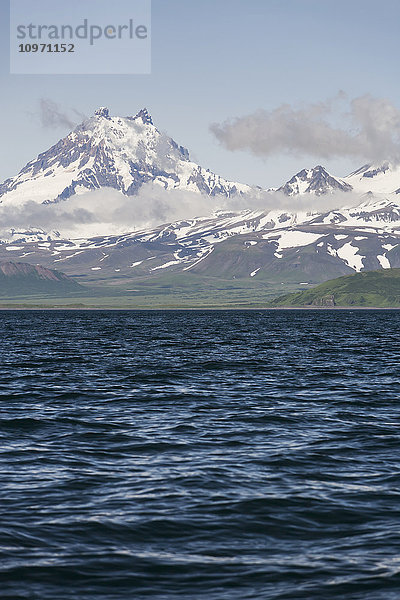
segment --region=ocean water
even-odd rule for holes
[[[0,598],[39,600],[205,599],[209,600],[284,599],[399,600],[400,592],[400,311],[318,311],[122,312],[0,312],[1,357],[0,374]]]

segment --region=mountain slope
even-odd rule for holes
[[[387,160],[382,163],[370,164],[365,165],[343,179],[347,184],[351,185],[355,192],[362,194],[370,192],[377,195],[388,195],[400,193],[400,165],[394,165]]]
[[[400,269],[388,269],[386,270],[359,273],[328,281],[311,289],[277,298],[269,303],[270,307],[349,307],[353,306],[368,307],[400,307]]]
[[[101,107],[94,115],[48,150],[26,165],[17,176],[6,180],[0,187],[0,201],[4,204],[20,205],[30,200],[39,203],[59,202],[77,194],[104,187],[113,188],[128,196],[135,195],[143,184],[153,182],[166,189],[181,189],[212,196],[228,197],[250,192],[250,186],[229,182],[191,161],[188,151],[155,127],[147,110],[143,109],[133,117],[111,117],[107,108]]]
[[[319,283],[328,279],[358,271],[395,267],[400,267],[400,238],[397,221],[387,223],[380,221],[367,221],[339,213],[343,222],[336,223],[330,213],[320,217],[313,214],[293,214],[282,212],[243,211],[239,213],[219,213],[213,216],[177,222],[147,230],[121,235],[75,240],[58,239],[46,241],[0,243],[0,260],[6,260],[10,257],[36,262],[51,268],[60,268],[72,276],[82,276],[88,281],[106,282],[126,280],[128,287],[137,278],[154,278],[166,273],[190,273],[217,278],[258,280],[307,285]]]
[[[32,265],[27,263],[6,261],[0,261],[0,296],[20,295],[43,294],[61,294],[81,292],[85,288],[63,273],[55,270],[48,269],[39,265]]]

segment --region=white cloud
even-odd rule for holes
[[[311,156],[323,159],[339,157],[350,157],[376,161],[389,160],[396,163],[400,161],[400,110],[388,100],[367,95],[348,100],[342,91],[336,97],[325,102],[298,107],[285,104],[269,111],[261,109],[251,114],[212,124],[210,128],[221,144],[229,150],[247,150],[257,156],[266,157],[283,153],[299,156]]]
[[[340,192],[324,196],[307,195],[295,197],[288,197],[283,194],[260,191],[250,195],[231,198],[214,198],[187,191],[173,190],[168,191],[155,184],[148,184],[141,187],[138,195],[128,197],[110,187],[73,196],[67,200],[54,204],[39,204],[31,201],[19,207],[0,205],[0,238],[8,239],[11,227],[20,232],[32,228],[40,228],[47,232],[59,231],[63,237],[73,238],[115,234],[146,229],[178,220],[211,215],[215,210],[238,211],[246,209],[269,211],[274,210],[285,210],[292,213],[308,211],[324,212],[341,206],[358,204],[360,200],[356,194]]]

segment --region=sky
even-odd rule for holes
[[[0,181],[17,173],[25,164],[69,132],[69,123],[43,125],[40,115],[40,105],[43,100],[54,103],[69,114],[91,115],[98,106],[108,106],[113,115],[132,115],[145,105],[152,115],[155,125],[189,149],[192,159],[227,179],[267,187],[280,185],[302,168],[322,164],[335,175],[343,176],[363,164],[361,157],[345,155],[324,156],[320,146],[316,146],[315,156],[305,155],[298,146],[288,154],[279,150],[259,154],[252,152],[246,144],[233,148],[213,132],[212,126],[262,111],[267,115],[284,104],[298,109],[337,98],[339,91],[351,99],[368,95],[384,99],[400,109],[399,48],[400,1],[396,0],[275,0],[152,0],[152,73],[145,75],[9,75],[9,1],[0,0],[0,153]],[[122,3],[129,0],[113,0]]]

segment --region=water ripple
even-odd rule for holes
[[[399,311],[355,311],[75,312],[0,312],[1,339],[0,412],[0,596],[5,599],[54,600],[135,599],[280,600],[397,600],[400,596],[400,443]]]

